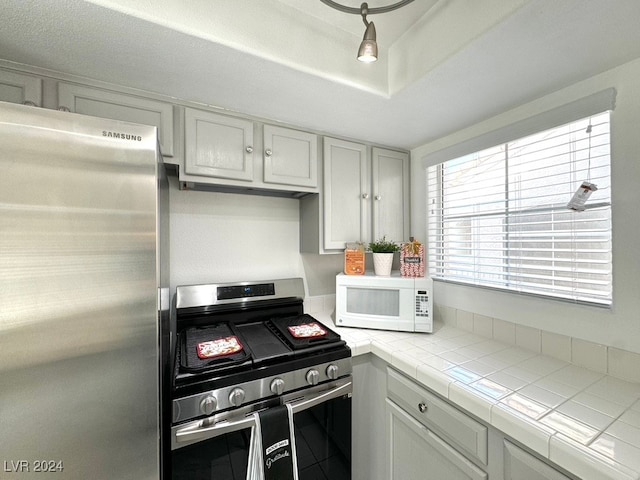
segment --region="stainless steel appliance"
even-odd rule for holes
[[[25,106],[0,103],[0,368],[0,474],[1,478],[114,479],[158,479],[160,475],[160,396],[161,382],[160,348],[169,343],[160,336],[162,321],[168,326],[169,311],[167,254],[167,184],[159,160],[156,128]]]
[[[303,311],[304,286],[301,278],[268,281],[177,287],[175,299],[175,364],[172,394],[173,416],[171,431],[173,479],[212,478],[219,480],[246,480],[253,413],[288,403],[292,405],[299,480],[312,479],[350,480],[351,476],[351,351],[339,335]],[[221,347],[211,357],[199,355],[203,345]]]

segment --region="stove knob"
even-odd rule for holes
[[[208,396],[200,402],[200,412],[206,415],[210,415],[216,410],[217,406],[217,399],[213,396]]]
[[[319,373],[317,370],[313,369],[307,372],[306,377],[307,383],[310,385],[315,385],[318,383],[319,379]]]
[[[229,403],[233,406],[237,407],[241,405],[244,400],[245,396],[245,393],[243,389],[239,388],[234,388],[229,395]]]
[[[280,378],[276,378],[271,382],[270,387],[271,392],[275,394],[276,395],[280,395],[284,392],[285,382]]]
[[[330,364],[326,369],[326,373],[327,377],[333,380],[337,379],[338,377],[338,370],[339,372],[338,366],[334,364]]]

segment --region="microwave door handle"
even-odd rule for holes
[[[222,421],[213,425],[205,427],[201,427],[201,422],[196,423],[182,428],[176,431],[175,436],[175,443],[185,445],[212,438],[247,428],[251,428],[255,426],[255,420],[252,414],[241,419],[230,421]],[[287,402],[292,406],[292,410],[294,414],[313,407],[330,400],[336,398],[352,393],[352,381],[347,381],[331,389],[312,396],[309,398],[304,397],[298,401]]]

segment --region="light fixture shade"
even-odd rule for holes
[[[365,31],[364,36],[359,48],[357,59],[362,62],[369,63],[377,61],[378,51],[376,40],[376,33],[375,26],[373,22],[369,22]]]

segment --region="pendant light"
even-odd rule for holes
[[[376,41],[376,32],[374,22],[367,22],[366,16],[368,13],[368,6],[366,2],[361,5],[361,15],[366,28],[363,39],[359,47],[357,59],[362,62],[367,63],[376,62],[378,55],[378,49]]]
[[[362,62],[367,63],[371,63],[376,61],[378,56],[378,48],[376,38],[376,31],[374,23],[367,20],[367,15],[370,15],[389,12],[412,2],[414,0],[402,0],[394,4],[382,7],[373,8],[369,8],[366,2],[361,4],[360,8],[350,7],[342,5],[331,0],[320,0],[325,4],[344,13],[357,14],[361,15],[366,28],[363,38],[358,51],[357,59]]]

